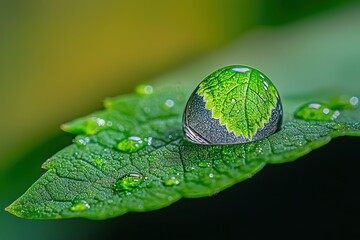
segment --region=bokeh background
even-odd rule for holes
[[[286,0],[162,1],[52,1],[0,0],[0,105],[2,112],[0,119],[1,132],[0,145],[0,209],[3,209],[24,192],[44,171],[40,167],[41,163],[58,150],[71,143],[72,136],[59,131],[60,124],[99,109],[105,97],[132,92],[137,84],[171,85],[196,84],[205,76],[221,65],[243,63],[259,68],[273,79],[279,79],[278,90],[287,89],[287,94],[303,94],[297,90],[321,90],[325,80],[329,89],[350,94],[360,94],[360,89],[351,84],[360,82],[360,2],[348,0]],[[208,237],[262,236],[285,226],[279,233],[285,234],[299,231],[306,236],[315,230],[317,236],[323,237],[351,235],[359,237],[359,207],[350,203],[360,198],[358,171],[353,167],[349,169],[342,166],[344,173],[350,170],[349,177],[337,174],[340,168],[332,156],[346,157],[349,165],[355,166],[354,146],[360,142],[354,138],[343,138],[322,149],[318,150],[291,166],[269,166],[253,180],[239,184],[215,197],[195,200],[183,200],[171,207],[155,212],[140,214],[128,214],[120,218],[99,222],[77,219],[54,221],[35,221],[20,219],[0,210],[0,239],[87,239],[113,235],[119,238],[156,237]],[[335,196],[338,190],[343,197],[330,202],[325,200]],[[302,182],[298,180],[303,173],[310,177]],[[294,203],[282,202],[282,198],[289,200],[289,194]],[[342,154],[336,153],[335,148],[342,149]],[[301,226],[300,218],[308,219]],[[327,158],[329,162],[325,163],[318,160]],[[326,163],[327,171],[320,173]],[[348,200],[352,208],[348,209],[346,205]],[[240,210],[235,208],[237,204],[241,204]],[[294,193],[288,190],[297,188]],[[258,228],[266,229],[259,233]],[[316,215],[310,216],[320,208]],[[344,185],[351,190],[345,191]]]

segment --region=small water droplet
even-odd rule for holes
[[[135,92],[140,95],[148,95],[152,94],[154,90],[152,86],[150,85],[149,85],[144,84],[140,85],[135,88]]]
[[[107,161],[105,159],[101,158],[97,158],[96,157],[95,162],[98,166],[100,166],[104,165]]]
[[[340,129],[344,126],[343,125],[339,123],[335,123],[334,125],[330,126],[331,129],[336,130]]]
[[[168,99],[163,103],[162,108],[166,110],[167,110],[173,107],[174,107],[175,104],[173,100],[172,99]]]
[[[147,138],[141,138],[137,136],[132,136],[122,140],[118,143],[116,147],[117,149],[126,153],[131,153],[136,152],[148,145],[152,144],[151,143],[152,138],[151,137]]]
[[[359,104],[359,100],[358,97],[354,96],[352,97],[351,97],[349,101],[351,105],[355,107],[356,106]]]
[[[76,137],[74,141],[77,146],[80,147],[84,147],[90,142],[90,138],[89,137],[85,137],[80,135]]]
[[[131,191],[138,187],[143,181],[144,179],[142,175],[138,173],[131,173],[131,174],[124,176],[118,179],[114,185],[114,190],[117,191]]]
[[[332,109],[331,107],[326,104],[322,103],[315,102],[313,103],[306,104],[300,107],[295,113],[295,117],[298,118],[306,120],[311,120],[328,121],[335,120],[340,115],[340,111]]]
[[[148,159],[149,162],[154,162],[155,160],[156,159],[152,156],[149,156]]]
[[[78,200],[74,201],[74,203],[70,208],[71,211],[82,211],[86,210],[90,208],[90,205],[84,200]]]
[[[221,152],[222,154],[227,156],[231,156],[232,154],[231,150],[226,147],[224,148],[223,148]]]
[[[108,127],[107,123],[104,119],[96,117],[89,117],[84,121],[82,126],[78,126],[83,130],[84,133],[92,135]]]
[[[144,107],[143,110],[145,113],[150,113],[151,111],[152,110],[148,107]]]
[[[210,162],[202,161],[198,163],[198,166],[202,168],[207,168],[211,167],[211,162],[209,161]]]
[[[209,175],[210,178],[213,178],[214,176],[213,172],[212,174],[211,172]]]
[[[180,184],[180,179],[179,181],[178,176],[172,176],[172,177],[168,179],[164,182],[165,186],[172,186]]]

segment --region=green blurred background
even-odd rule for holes
[[[332,84],[345,76],[348,82],[359,81],[360,4],[356,1],[324,0],[287,1],[283,0],[171,1],[68,1],[52,1],[0,0],[0,102],[3,113],[0,119],[1,132],[0,147],[0,209],[4,208],[27,189],[43,172],[39,165],[57,151],[71,142],[72,136],[60,132],[58,125],[101,108],[101,101],[106,97],[131,92],[137,84],[147,82],[160,85],[186,83],[197,84],[202,78],[215,69],[226,64],[244,63],[257,67],[272,77],[285,80],[279,84],[279,89],[293,89],[287,93],[297,93],[297,84],[306,90],[301,75],[310,75],[308,88],[322,88],[312,80],[319,78],[328,78],[330,87],[338,88],[336,84]],[[0,214],[0,239],[60,239],[69,238],[86,239],[108,229],[106,222],[92,223],[86,220],[34,221],[19,219],[3,211]],[[153,216],[144,214],[127,217],[123,226],[139,218]],[[353,89],[351,85],[343,88],[353,93],[359,93],[360,89]],[[340,68],[335,67],[340,63]]]

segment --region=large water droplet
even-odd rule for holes
[[[154,90],[152,86],[151,85],[147,85],[143,84],[138,86],[137,86],[135,90],[136,93],[142,95],[148,95],[152,94]]]
[[[199,84],[190,97],[187,103],[183,116],[183,130],[186,137],[189,141],[200,144],[207,144],[212,145],[245,143],[262,139],[267,137],[280,129],[282,121],[282,106],[279,94],[277,90],[269,78],[256,69],[246,66],[236,65],[222,68],[214,72],[207,77]]]
[[[314,103],[309,103],[302,106],[295,112],[295,117],[298,118],[306,120],[310,120],[329,121],[334,120],[339,117],[341,111],[332,109],[329,105],[325,104],[326,103],[312,102]]]
[[[151,137],[147,138],[141,138],[137,136],[131,136],[120,141],[117,145],[117,149],[126,153],[131,153],[136,152],[148,145],[152,144],[151,143],[152,138]]]
[[[90,208],[90,205],[84,200],[76,200],[72,206],[70,208],[71,211],[83,211]]]
[[[141,174],[137,173],[131,173],[131,174],[124,176],[117,180],[115,184],[114,185],[114,190],[117,191],[131,191],[138,187],[142,182],[143,182],[144,178]]]

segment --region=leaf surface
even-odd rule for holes
[[[81,217],[93,219],[104,219],[118,216],[130,211],[139,212],[158,209],[169,205],[183,197],[200,197],[212,195],[252,176],[264,167],[268,163],[280,163],[294,160],[327,143],[334,137],[346,135],[360,136],[360,109],[345,109],[337,121],[308,121],[293,119],[293,113],[304,101],[297,99],[284,98],[285,117],[283,127],[279,132],[259,141],[236,145],[206,146],[189,143],[184,139],[182,131],[182,115],[188,95],[186,91],[166,89],[156,91],[151,94],[135,94],[112,98],[105,101],[106,109],[76,120],[62,126],[64,130],[77,134],[73,144],[58,152],[41,166],[48,171],[29,188],[27,192],[8,207],[8,211],[20,217],[42,219]]]

